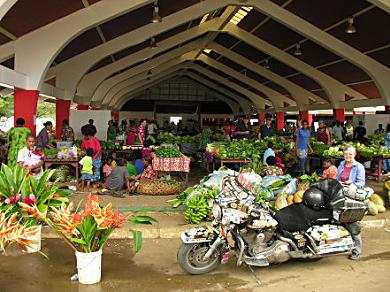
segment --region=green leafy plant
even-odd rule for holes
[[[6,213],[8,217],[16,213],[17,213],[18,219],[23,219],[28,226],[37,225],[44,218],[45,218],[50,207],[57,207],[64,203],[68,203],[68,199],[69,191],[60,189],[56,183],[57,182],[51,183],[50,179],[56,170],[51,170],[45,171],[40,179],[36,180],[34,177],[30,176],[28,170],[24,169],[23,167],[17,166],[10,167],[4,164],[0,168],[0,211]]]
[[[132,224],[133,225],[150,225],[154,223],[154,222],[158,222],[157,220],[149,216],[145,215],[138,215],[140,214],[144,214],[150,211],[146,209],[142,209],[144,210],[140,210],[134,211],[129,213],[128,222]],[[132,232],[134,241],[133,248],[134,251],[137,252],[141,249],[143,240],[142,237],[142,233],[141,231],[130,228],[129,231]]]

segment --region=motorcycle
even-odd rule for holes
[[[293,204],[278,211],[274,211],[267,202],[256,202],[254,193],[242,186],[235,177],[227,177],[223,183],[223,189],[216,199],[208,203],[212,205],[212,216],[213,220],[211,226],[203,226],[195,227],[181,234],[182,244],[178,251],[177,257],[180,267],[189,274],[204,274],[212,271],[229,260],[232,249],[237,257],[237,267],[244,263],[250,266],[266,267],[272,264],[282,263],[292,259],[316,259],[332,254],[337,254],[351,252],[354,246],[352,235],[360,234],[360,227],[357,222],[363,218],[366,208],[364,202],[351,199],[345,196],[342,185],[335,180],[325,180],[314,184],[303,194],[303,203]]]

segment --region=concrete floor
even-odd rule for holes
[[[70,281],[70,277],[75,273],[75,258],[73,253],[62,241],[55,239],[48,239],[43,241],[43,252],[47,255],[48,259],[39,254],[21,254],[16,248],[10,250],[8,256],[0,256],[0,292],[39,291],[73,292],[132,291],[284,291],[378,291],[389,291],[388,287],[390,264],[390,232],[387,228],[363,230],[364,251],[361,260],[355,261],[348,260],[346,255],[331,256],[315,262],[301,261],[292,261],[266,268],[254,268],[255,273],[261,281],[261,285],[257,284],[254,276],[246,266],[236,267],[234,258],[226,265],[221,266],[215,271],[207,275],[194,276],[185,274],[178,266],[176,260],[176,253],[181,241],[177,239],[155,239],[145,240],[143,248],[135,257],[132,253],[129,240],[111,240],[105,248],[103,256],[103,277],[100,283],[89,286]]]

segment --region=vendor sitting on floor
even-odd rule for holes
[[[329,178],[333,179],[336,179],[337,173],[338,168],[334,165],[330,159],[325,159],[323,162],[323,169],[324,169],[323,173],[321,177],[323,179]]]
[[[136,150],[133,152],[134,166],[136,167],[138,175],[139,174],[141,174],[144,170],[144,162],[142,158],[142,154],[141,150]]]
[[[264,167],[263,170],[263,175],[266,176],[283,176],[283,170],[279,167],[275,165],[276,163],[276,158],[273,156],[269,156],[266,161],[268,166]]]
[[[110,191],[111,191],[111,195],[116,196],[120,196],[121,198],[122,194],[120,191],[121,191],[125,188],[130,191],[130,187],[129,183],[127,165],[126,167],[126,162],[123,158],[119,158],[117,163],[117,167],[114,168],[106,179],[105,183],[105,187]]]
[[[133,154],[128,154],[126,158],[127,158],[127,165],[128,173],[129,177],[137,176],[138,174],[138,173],[137,169],[133,163],[134,159],[134,154],[132,153]]]
[[[140,182],[144,180],[150,179],[152,180],[157,178],[157,177],[156,173],[152,166],[152,158],[150,155],[146,155],[143,160],[145,169],[144,170],[140,176],[139,174],[136,178],[135,176],[129,178],[134,180],[134,181],[130,183],[130,192],[135,192]]]

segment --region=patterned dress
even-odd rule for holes
[[[283,171],[280,167],[276,166],[268,166],[263,169],[264,176],[283,176]]]
[[[10,147],[9,149],[8,156],[8,165],[11,166],[15,166],[17,163],[18,151],[27,146],[26,143],[26,139],[28,134],[31,133],[30,129],[29,129],[25,127],[15,127],[17,128],[12,128],[8,133],[8,139]]]
[[[139,179],[130,183],[130,192],[135,192],[140,182],[148,179],[153,180],[157,178],[157,176],[155,171],[151,165],[149,165],[144,171],[141,175]]]

